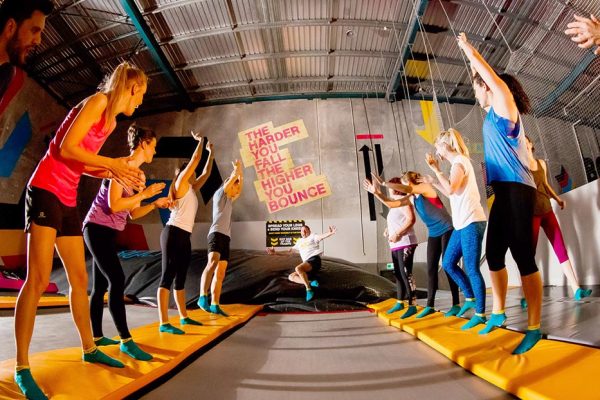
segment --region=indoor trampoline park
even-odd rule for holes
[[[199,399],[222,400],[501,400],[600,400],[600,79],[600,0],[0,0],[0,383],[0,399],[42,400]]]

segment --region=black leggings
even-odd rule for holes
[[[174,290],[183,290],[185,286],[186,277],[189,264],[191,260],[191,233],[172,225],[166,225],[161,233],[160,240],[162,255],[162,271],[160,287],[170,290],[174,280],[175,282]]]
[[[438,273],[440,257],[444,253],[453,231],[451,228],[449,231],[438,237],[428,237],[427,248],[427,260],[428,282],[428,295],[427,306],[434,308],[436,292],[438,289]],[[448,280],[452,297],[452,304],[456,305],[460,303],[458,286],[457,285],[447,272],[444,271]]]
[[[486,255],[490,271],[499,271],[505,268],[505,254],[509,248],[512,255],[517,264],[521,276],[526,276],[538,271],[535,261],[535,249],[533,241],[533,211],[536,193],[536,189],[523,184],[511,182],[493,182],[492,186],[495,194],[495,198],[489,215],[488,232],[486,242]]]
[[[117,231],[111,228],[91,223],[87,223],[83,231],[83,236],[86,244],[93,257],[93,285],[90,302],[90,315],[94,337],[103,337],[102,323],[104,304],[104,295],[108,290],[108,307],[121,339],[129,339],[131,335],[128,329],[124,299],[125,277],[117,252],[116,241]]]
[[[416,300],[416,285],[412,274],[413,266],[413,262],[416,245],[400,249],[391,251],[394,268],[394,273],[397,284],[397,296],[398,300],[408,299],[408,304],[413,305]]]

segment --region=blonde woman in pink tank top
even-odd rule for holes
[[[73,318],[80,337],[84,361],[104,364],[115,367],[124,367],[123,363],[107,356],[96,348],[91,331],[87,290],[88,282],[81,226],[76,206],[78,185],[81,175],[85,174],[100,178],[114,178],[125,186],[139,188],[143,187],[143,175],[139,168],[129,166],[126,158],[115,159],[97,155],[99,150],[116,125],[116,118],[120,113],[130,117],[142,102],[147,86],[147,78],[143,71],[127,63],[121,63],[101,86],[98,92],[84,100],[69,113],[51,142],[48,150],[36,168],[28,184],[26,198],[27,264],[27,279],[19,294],[15,311],[16,368],[15,380],[22,392],[31,398],[42,399],[46,397],[31,375],[28,354],[37,308],[41,295],[48,284],[55,246],[65,268],[70,286],[70,301]]]

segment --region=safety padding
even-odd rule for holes
[[[58,307],[69,306],[69,298],[66,296],[42,296],[39,302],[38,307],[42,308],[47,307]],[[17,296],[0,296],[0,309],[14,309],[16,304]]]
[[[522,355],[511,355],[512,351],[520,342],[525,334],[504,329],[496,329],[485,336],[477,333],[483,326],[478,326],[468,331],[461,331],[460,327],[468,321],[464,318],[444,317],[443,313],[437,312],[419,320],[413,316],[404,320],[399,319],[402,311],[387,316],[384,311],[393,305],[389,300],[368,307],[379,310],[378,317],[388,324],[415,336],[467,370],[487,381],[523,399],[529,400],[572,399],[576,398],[600,399],[600,386],[597,380],[597,373],[600,362],[600,350],[575,344],[548,340],[542,340],[530,351]]]
[[[189,312],[189,317],[202,322],[204,326],[179,325],[179,318],[171,318],[170,323],[185,330],[186,334],[176,335],[158,332],[158,322],[131,330],[132,337],[140,347],[154,356],[153,360],[146,362],[135,360],[120,352],[118,345],[100,347],[103,352],[125,363],[125,368],[121,369],[86,363],[81,361],[82,354],[80,348],[68,348],[30,355],[30,364],[34,377],[45,393],[54,400],[69,399],[101,399],[105,400],[122,399],[169,372],[191,355],[229,330],[245,322],[261,310],[263,306],[237,305],[221,305],[222,309],[229,314],[229,317],[221,317],[198,310]],[[24,399],[14,381],[14,360],[0,361],[0,399]]]

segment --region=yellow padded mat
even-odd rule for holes
[[[103,352],[122,361],[126,367],[121,369],[81,362],[81,348],[68,348],[29,355],[33,375],[46,394],[54,400],[69,399],[102,399],[106,400],[121,399],[144,387],[156,379],[170,371],[192,354],[211,342],[227,331],[247,321],[262,309],[262,306],[240,305],[222,305],[223,310],[231,316],[226,318],[213,315],[200,310],[189,311],[189,316],[203,323],[203,326],[184,325],[185,336],[158,332],[158,322],[131,330],[132,336],[142,349],[152,354],[155,358],[148,362],[138,361],[121,353],[118,345],[101,347]],[[0,399],[24,399],[14,382],[14,359],[0,362]],[[180,327],[178,317],[174,317],[169,321],[175,326]]]
[[[68,296],[42,296],[39,303],[39,307],[52,307],[69,306],[69,300]],[[0,296],[0,309],[14,309],[16,304],[17,297],[16,296]]]
[[[386,323],[415,336],[453,361],[485,380],[523,399],[530,400],[571,399],[600,399],[600,385],[597,380],[597,374],[600,369],[600,350],[575,344],[549,340],[542,340],[530,351],[522,355],[511,355],[512,351],[522,339],[524,334],[504,329],[496,329],[488,335],[478,335],[478,327],[468,331],[461,331],[460,327],[468,320],[455,317],[444,317],[442,313],[436,313],[422,319],[417,319],[413,316],[404,320],[399,319],[404,310],[388,315],[384,312],[392,307],[396,300],[390,299],[383,302],[368,306]]]

